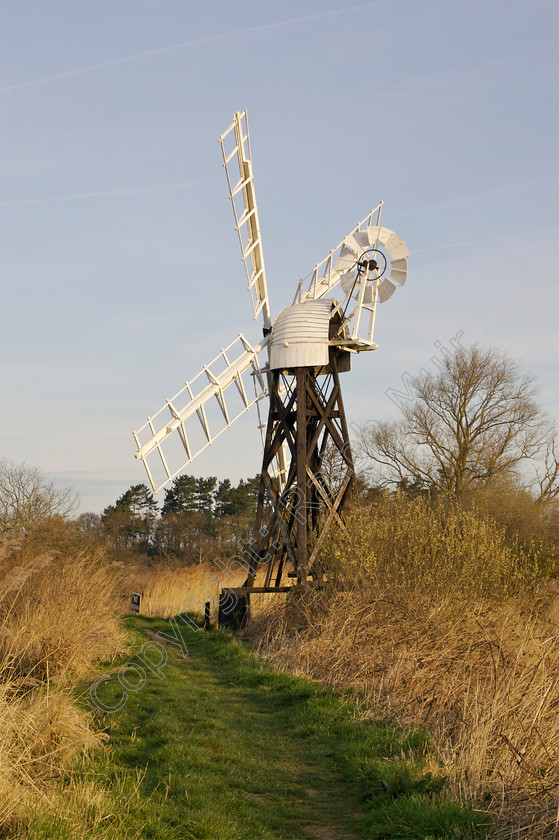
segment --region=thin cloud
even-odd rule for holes
[[[195,182],[184,182],[172,185],[168,185],[150,188],[142,188],[128,189],[126,188],[102,191],[88,192],[58,196],[9,200],[1,202],[2,206],[7,207],[18,205],[37,205],[55,202],[60,202],[95,198],[118,197],[126,197],[138,195],[149,195],[160,192],[178,190],[193,186]]]
[[[514,240],[518,240],[518,232],[516,231],[509,234],[496,237],[475,239],[458,242],[454,242],[425,248],[420,248],[414,249],[414,255],[418,254],[429,253],[435,251],[467,247],[469,248],[474,245],[478,245],[491,244],[497,242],[504,242]],[[535,231],[537,235],[549,235],[556,236],[557,232],[555,228]]]
[[[248,27],[169,45],[103,61],[99,63],[85,66],[0,87],[0,93],[7,93],[42,84],[68,79],[147,58],[193,47],[220,43],[240,36],[255,35],[287,28],[323,18],[332,17],[345,13],[371,7],[379,4],[377,2],[344,7],[337,9],[271,23]]]

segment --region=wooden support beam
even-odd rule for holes
[[[297,523],[296,525],[297,535],[296,562],[297,580],[299,585],[306,585],[307,547],[307,475],[306,471],[307,451],[307,387],[308,369],[299,367],[296,372],[297,426],[296,449],[297,497],[295,502]]]

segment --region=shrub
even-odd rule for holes
[[[320,562],[325,572],[343,585],[352,586],[358,581],[360,586],[387,587],[403,593],[428,592],[435,598],[452,593],[463,596],[507,597],[527,587],[532,587],[550,572],[550,562],[538,544],[521,545],[517,537],[508,537],[504,526],[489,518],[451,502],[423,497],[409,499],[402,492],[392,496],[385,493],[371,506],[361,510],[354,510],[346,519],[346,531],[332,531],[325,540]]]

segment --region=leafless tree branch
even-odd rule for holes
[[[63,489],[57,487],[55,481],[49,481],[38,467],[2,459],[0,463],[0,531],[10,531],[16,533],[28,531],[34,526],[52,516],[67,516],[77,508],[79,501],[75,492],[69,488]]]
[[[557,471],[556,448],[549,448],[549,425],[536,399],[537,391],[533,377],[523,374],[514,360],[495,349],[484,349],[475,345],[468,348],[460,347],[444,356],[437,370],[419,375],[413,380],[414,400],[402,406],[402,419],[394,423],[380,423],[360,429],[360,447],[379,469],[381,484],[397,484],[404,481],[423,484],[454,496],[513,472],[522,462],[533,459],[547,450],[547,467],[541,478],[540,493],[549,496],[557,492]]]

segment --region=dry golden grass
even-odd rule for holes
[[[53,808],[58,797],[53,784],[64,772],[70,769],[76,757],[101,744],[105,736],[94,731],[89,715],[78,708],[69,694],[60,688],[32,689],[23,692],[20,686],[3,682],[0,686],[0,829],[12,825],[18,817],[25,817],[35,807]]]
[[[35,808],[57,807],[56,779],[69,769],[76,757],[101,743],[103,736],[94,732],[90,716],[77,706],[71,695],[71,688],[77,679],[85,676],[96,661],[113,657],[124,648],[124,636],[119,621],[120,604],[116,596],[117,572],[100,553],[85,549],[74,555],[53,551],[39,554],[0,534],[0,828],[9,826]]]
[[[327,606],[310,602],[306,609],[313,615],[306,629],[293,633],[284,613],[261,620],[252,632],[262,633],[264,620],[268,629],[259,646],[274,665],[334,686],[355,688],[369,708],[403,724],[426,725],[432,733],[442,763],[456,793],[466,801],[483,802],[490,796],[493,806],[503,813],[517,811],[525,802],[544,803],[559,793],[559,627],[530,614],[525,603],[513,601],[503,605],[449,601],[433,605],[429,599],[393,597],[393,593],[378,593],[375,597],[346,592],[333,595]],[[317,610],[324,610],[317,621]]]
[[[282,604],[254,619],[248,632],[274,666],[338,687],[352,687],[363,702],[363,714],[381,714],[401,724],[427,726],[454,795],[482,807],[491,807],[502,824],[501,838],[526,837],[538,840],[559,835],[559,587],[554,580],[536,584],[546,564],[536,550],[528,552],[506,542],[496,523],[480,520],[471,512],[430,508],[423,502],[385,501],[375,509],[349,519],[349,534],[331,539],[322,557],[327,578],[336,573],[337,585],[310,591],[298,608],[286,610]]]
[[[0,615],[4,632],[0,641],[0,656],[4,670],[8,668],[15,673],[41,680],[48,678],[61,682],[70,677],[81,676],[95,662],[119,648],[123,638],[115,592],[115,570],[111,568],[102,554],[86,550],[73,557],[58,556],[53,552],[32,559],[20,566],[17,557],[0,582]]]
[[[219,572],[209,563],[196,564],[198,565],[159,570],[155,568],[145,571],[136,578],[137,584],[142,593],[141,611],[143,615],[168,618],[183,612],[204,613],[204,603],[209,600],[214,610],[220,586]]]
[[[145,615],[167,618],[185,612],[204,614],[204,604],[209,601],[213,621],[217,621],[218,600],[220,591],[226,586],[240,586],[246,578],[247,570],[239,565],[232,565],[230,571],[208,562],[195,565],[161,570],[155,567],[138,571],[128,578],[130,586],[142,592],[141,612]],[[273,595],[258,595],[251,598],[251,609],[253,614],[259,614],[267,609],[277,596]],[[264,572],[260,572],[256,579],[256,585],[263,581]]]

